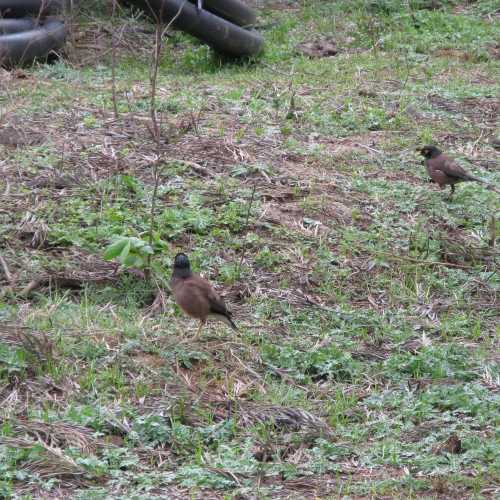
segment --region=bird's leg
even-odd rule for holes
[[[196,334],[194,338],[197,339],[201,334],[203,327],[206,321],[200,320],[200,324]]]
[[[197,10],[199,13],[202,9],[203,5],[203,0],[197,0]]]
[[[450,201],[452,200],[453,195],[455,191],[455,187],[454,184],[451,184],[450,186],[451,190],[450,188],[450,193],[447,199]]]

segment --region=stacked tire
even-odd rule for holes
[[[64,22],[58,15],[62,14],[64,0],[0,0],[0,66],[12,67],[30,64],[37,60],[44,60],[51,53],[61,48],[65,44],[66,32]]]
[[[169,23],[175,18],[173,26],[197,38],[211,46],[217,52],[232,57],[245,57],[258,55],[263,49],[264,41],[261,35],[251,29],[256,21],[255,13],[240,0],[203,0],[201,11],[197,7],[197,0],[127,0],[128,3],[140,8],[156,20],[160,20],[164,23]]]

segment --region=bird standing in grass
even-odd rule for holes
[[[428,145],[416,150],[425,157],[425,164],[428,173],[432,180],[438,184],[442,190],[446,185],[450,185],[451,189],[449,197],[450,201],[455,190],[455,183],[473,181],[488,184],[483,180],[471,175],[453,160],[444,154],[435,146]],[[496,191],[495,187],[489,186],[492,190]]]
[[[237,328],[231,318],[231,313],[227,308],[224,302],[207,280],[192,272],[188,257],[183,253],[178,253],[175,257],[170,285],[175,301],[184,312],[189,316],[200,320],[200,325],[195,337],[199,336],[206,321],[210,317],[223,322],[237,332]]]

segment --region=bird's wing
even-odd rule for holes
[[[227,308],[222,298],[212,289],[211,290],[212,293],[208,296],[210,307],[210,311],[215,314],[219,314],[230,317],[231,313]]]
[[[448,158],[446,158],[436,169],[440,170],[448,176],[453,178],[465,180],[471,180],[475,178],[469,174],[459,165],[454,161]]]
[[[225,323],[233,329],[233,330],[238,331],[238,329],[232,319],[232,313],[228,310],[224,301],[217,293],[212,287],[208,281],[204,280],[204,284],[207,294],[206,294],[208,301],[209,305],[210,315],[217,318]]]
[[[225,315],[230,315],[230,312],[228,311],[224,302],[222,299],[213,288],[211,284],[205,279],[197,275],[195,281],[193,281],[193,287],[195,287],[198,293],[204,297],[205,297],[208,302],[211,313]]]
[[[191,316],[205,319],[207,315],[215,317],[237,331],[237,327],[231,318],[232,314],[227,308],[222,298],[216,292],[208,281],[198,275],[192,275],[189,279],[184,281],[183,284],[173,288],[174,296],[178,304]]]
[[[238,331],[238,329],[236,325],[232,319],[232,314],[227,308],[224,302],[216,292],[212,290],[214,294],[211,298],[210,303],[210,315],[222,321],[233,329],[233,330]]]

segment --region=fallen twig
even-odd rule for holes
[[[176,162],[188,165],[189,166],[196,172],[203,176],[208,176],[212,175],[212,172],[207,168],[195,162],[187,160],[171,158],[170,161],[172,162]]]
[[[396,255],[386,252],[378,251],[377,253],[396,260],[413,263],[419,265],[428,265],[450,267],[454,267],[462,269],[473,269],[472,267],[460,264],[446,262],[422,260],[404,256]]]
[[[1,254],[0,255],[0,265],[3,271],[8,282],[12,288],[15,286],[15,281],[10,271],[6,261],[5,260]]]
[[[256,184],[254,183],[253,185],[251,197],[248,206],[245,223],[243,227],[243,231],[247,230],[250,215],[252,206],[254,201],[256,189]],[[239,275],[241,268],[245,255],[247,247],[248,246],[244,243],[242,252],[238,266],[237,271],[238,275]]]
[[[492,214],[490,218],[489,225],[489,236],[488,245],[492,248],[494,248],[496,243],[496,219],[495,214]]]
[[[33,291],[38,288],[43,284],[43,280],[33,280],[27,284],[21,291],[19,295],[22,297],[28,297],[31,293]]]

